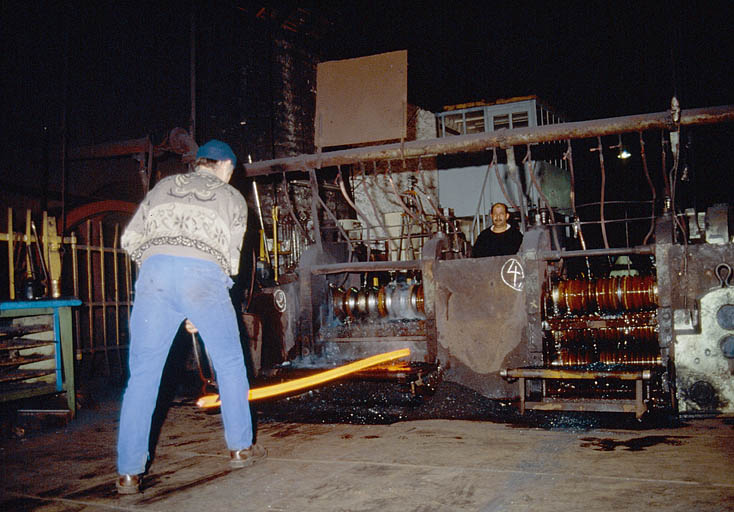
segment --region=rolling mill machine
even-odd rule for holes
[[[490,398],[516,401],[520,409],[633,413],[639,418],[652,409],[687,414],[734,414],[734,294],[731,279],[734,251],[730,206],[714,204],[704,212],[676,210],[673,190],[679,159],[679,129],[734,120],[734,107],[682,110],[674,108],[662,113],[468,135],[341,151],[247,164],[248,176],[281,175],[287,190],[286,172],[308,173],[312,207],[305,215],[290,215],[303,239],[301,253],[291,272],[260,290],[262,305],[257,314],[264,317],[277,291],[284,298],[277,314],[261,321],[276,326],[277,334],[262,340],[263,367],[284,363],[327,367],[384,352],[410,348],[409,360],[377,369],[419,381],[433,374],[469,387]],[[525,234],[518,254],[483,258],[468,258],[473,225],[453,217],[448,209],[438,208],[424,187],[391,187],[401,207],[399,234],[374,221],[354,203],[354,194],[344,190],[343,166],[352,166],[352,175],[377,184],[379,164],[371,177],[367,160],[413,160],[414,164],[402,167],[419,175],[425,171],[421,159],[434,155],[492,150],[495,154],[487,174],[493,175],[497,152],[505,152],[510,174],[518,175],[522,167],[515,163],[514,147],[528,147],[523,165],[530,180],[517,180],[517,195],[504,191]],[[641,160],[654,200],[646,203],[647,214],[627,220],[645,224],[638,244],[609,242],[606,229],[623,219],[605,218],[603,187],[596,220],[582,220],[574,200],[572,140],[595,140],[603,176],[602,137],[631,133],[639,133]],[[533,174],[530,144],[562,143],[571,181],[571,207],[563,210],[554,205]],[[663,133],[661,167],[665,176],[665,200],[658,204],[646,160],[643,132],[656,129]],[[342,194],[352,217],[340,217],[337,207],[326,203],[317,172],[331,172],[333,200]],[[296,211],[295,200],[273,199],[285,214]],[[600,234],[601,247],[591,248],[592,231]],[[408,200],[423,196],[430,207],[416,206]],[[535,204],[530,204],[528,189],[537,188]],[[412,251],[394,251],[409,242]]]

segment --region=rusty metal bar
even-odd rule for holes
[[[71,160],[76,160],[106,158],[124,156],[147,152],[151,143],[149,137],[128,140],[107,143],[90,146],[84,146],[70,149],[68,153],[67,158]]]
[[[123,372],[123,364],[120,349],[120,323],[119,318],[120,308],[119,289],[118,260],[119,256],[116,252],[113,254],[114,292],[115,329],[115,342],[117,350],[117,354],[118,362],[121,373]],[[119,233],[119,224],[115,224],[113,237],[113,248],[117,252]]]
[[[341,263],[311,266],[311,273],[315,275],[333,274],[347,272],[369,272],[399,270],[409,270],[420,269],[421,265],[421,260],[409,260],[405,261],[386,261],[364,262]]]
[[[79,287],[78,256],[77,239],[75,233],[71,233],[72,274],[72,279],[73,293],[74,297],[79,297]],[[75,348],[76,360],[82,360],[82,344],[81,339],[80,316],[79,308],[74,308],[73,312],[74,316],[75,335],[76,346]]]
[[[552,370],[537,368],[520,368],[516,369],[504,369],[500,371],[501,377],[518,378],[520,401],[519,407],[521,415],[528,409],[555,411],[553,410],[576,411],[617,412],[634,412],[637,419],[641,418],[648,409],[644,401],[643,380],[651,379],[651,372],[647,370],[634,372],[612,371],[606,372],[584,371]],[[635,381],[635,400],[585,399],[567,399],[551,398],[546,396],[545,379],[594,379],[597,378],[613,378]],[[528,401],[526,397],[526,380],[535,378],[543,379],[543,392],[541,401]]]
[[[86,223],[87,245],[85,250],[86,256],[87,291],[88,325],[88,332],[91,352],[94,356],[95,350],[93,318],[94,314],[92,304],[93,300],[92,291],[92,272],[91,249],[91,221],[87,219]]]
[[[384,261],[341,263],[312,266],[312,274],[329,274],[347,272],[365,272],[419,269],[421,265],[421,260],[409,260],[405,261]],[[610,256],[634,254],[644,255],[656,253],[654,246],[644,246],[603,249],[574,250],[570,251],[549,250],[538,252],[535,257],[540,260],[556,260],[569,257],[588,256]]]
[[[357,163],[361,161],[417,158],[421,156],[483,151],[492,148],[532,144],[569,139],[577,139],[656,129],[675,129],[679,126],[703,125],[734,121],[734,105],[719,106],[685,110],[681,111],[679,124],[674,123],[672,111],[618,117],[567,123],[554,124],[537,127],[495,131],[465,135],[372,146],[314,154],[309,154],[244,164],[247,176],[254,176]]]
[[[104,353],[105,361],[106,375],[110,376],[110,370],[111,370],[108,352],[106,310],[106,292],[105,269],[104,246],[104,239],[102,222],[98,221],[99,233],[99,257],[100,289],[101,299],[102,343],[105,349]]]
[[[31,225],[32,221],[31,214],[31,210],[27,208],[26,212],[25,225],[25,244],[26,252],[25,256],[26,260],[26,275],[28,279],[33,279],[32,270],[32,244]]]
[[[48,217],[48,212],[44,210],[42,213],[41,240],[37,240],[40,249],[43,255],[43,260],[42,264],[46,264],[46,270],[47,288],[46,293],[50,294],[50,252],[49,230]]]
[[[502,369],[499,374],[504,378],[547,379],[589,380],[600,378],[611,378],[623,380],[636,380],[640,379],[647,380],[651,379],[651,371],[646,369],[642,370],[629,371],[619,370],[578,370],[538,368],[517,368],[513,369]]]
[[[555,250],[541,251],[537,253],[536,258],[542,260],[556,260],[564,258],[582,256],[608,256],[635,254],[643,255],[646,254],[655,254],[655,246],[644,245],[630,248],[622,247],[623,248],[596,249],[564,251]]]
[[[638,398],[633,399],[573,399],[545,398],[539,402],[524,401],[521,405],[521,414],[524,414],[525,409],[549,411],[567,411],[590,412],[611,412],[634,413],[636,419],[640,419],[648,409],[642,397]]]
[[[9,294],[10,300],[15,300],[15,291],[14,246],[13,213],[12,208],[8,208],[8,231],[7,235],[8,249],[8,258]]]

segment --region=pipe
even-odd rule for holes
[[[537,127],[495,131],[441,138],[419,140],[376,146],[369,146],[316,154],[306,154],[246,164],[245,168],[247,176],[267,175],[274,173],[300,171],[307,169],[349,164],[370,160],[407,159],[430,155],[463,153],[484,151],[491,147],[505,147],[569,139],[577,139],[654,129],[676,129],[678,125],[673,120],[671,111],[585,121],[554,124]],[[680,112],[680,125],[686,126],[712,124],[734,121],[734,105],[719,106],[684,110]]]
[[[257,183],[253,180],[252,184],[253,186],[253,192],[255,200],[256,205],[256,209],[260,223],[260,234],[259,232],[261,247],[265,246],[264,252],[262,251],[265,255],[265,260],[270,264],[270,256],[265,243],[265,231],[263,213],[260,201],[258,192]]]
[[[347,272],[370,272],[406,270],[416,270],[421,268],[421,260],[404,260],[400,261],[380,261],[362,262],[340,263],[311,266],[311,273],[315,275],[332,274]]]
[[[311,239],[299,220],[296,214],[289,195],[288,181],[287,180],[285,174],[283,174],[283,192],[284,200],[287,206],[288,210],[288,214],[290,215],[302,236],[310,243]],[[253,180],[253,184],[255,183]]]
[[[558,250],[542,251],[537,253],[536,258],[540,260],[553,260],[562,259],[570,257],[583,256],[607,256],[634,254],[655,254],[655,246],[641,246],[630,248],[591,249],[585,250],[562,251]]]
[[[394,247],[395,241],[391,239],[390,234],[383,220],[380,219],[380,212],[377,207],[374,200],[370,194],[367,185],[367,175],[366,175],[363,162],[360,162],[360,169],[363,179],[363,185],[365,189],[365,195],[369,201],[376,219],[383,232],[383,236],[386,237],[386,241],[385,248],[388,253],[393,250],[398,251],[400,247],[396,248]],[[377,170],[375,165],[375,176],[374,181],[375,187],[379,187],[377,179]]]

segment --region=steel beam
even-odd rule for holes
[[[141,153],[145,153],[149,151],[151,147],[150,138],[146,138],[134,139],[107,143],[90,146],[84,146],[70,149],[68,153],[67,158],[71,160],[76,160],[106,158],[131,155]]]
[[[357,148],[296,156],[244,164],[247,176],[265,175],[357,163],[361,161],[370,161],[415,158],[426,156],[484,151],[490,148],[499,148],[570,139],[576,139],[655,129],[675,130],[679,126],[703,125],[734,121],[734,105],[718,106],[680,111],[680,124],[675,124],[671,111],[548,125],[537,127],[495,131],[473,134]]]
[[[643,245],[645,246],[626,247],[603,249],[569,250],[571,251],[561,250],[552,250],[540,251],[536,256],[537,259],[549,261],[552,260],[557,260],[565,258],[585,256],[611,256],[633,254],[640,255],[651,254],[655,254],[655,246]]]
[[[320,275],[333,274],[347,272],[370,272],[407,270],[420,269],[421,260],[407,260],[403,261],[384,261],[362,262],[338,263],[332,264],[316,265],[311,267],[311,273],[315,275]]]

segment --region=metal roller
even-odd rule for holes
[[[382,319],[397,320],[419,319],[425,317],[425,307],[423,289],[423,285],[419,283],[410,285],[392,283],[385,286],[377,287],[363,287],[358,289],[354,287],[345,290],[341,287],[330,286],[330,298],[334,315],[339,320],[343,322],[351,322]]]
[[[546,363],[553,367],[575,367],[601,363],[607,365],[653,366],[662,364],[658,339],[657,324],[654,311],[657,306],[657,283],[654,276],[624,276],[589,280],[583,279],[561,280],[551,286],[549,297],[553,307],[546,310],[548,324],[551,329],[546,342]]]
[[[559,281],[553,285],[550,295],[555,311],[559,313],[581,314],[595,312],[613,312],[646,310],[655,308],[657,304],[657,283],[654,276],[624,276],[589,280],[579,279]]]

